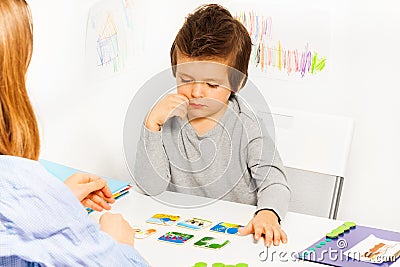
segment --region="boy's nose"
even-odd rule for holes
[[[191,94],[193,98],[200,98],[204,97],[203,87],[203,83],[201,82],[196,82],[192,84],[192,87]]]

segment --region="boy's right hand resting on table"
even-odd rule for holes
[[[105,212],[99,219],[100,229],[108,234],[115,240],[118,242],[132,246],[134,245],[134,240],[135,232],[129,224],[123,217],[121,214],[113,214],[109,212]]]
[[[280,226],[277,215],[273,211],[269,210],[260,210],[254,217],[246,226],[239,229],[239,235],[247,235],[252,234],[254,235],[254,239],[258,241],[262,236],[264,239],[264,243],[266,247],[270,247],[271,245],[278,246],[281,242],[286,245],[287,241],[287,236]]]
[[[174,116],[178,116],[182,118],[182,119],[186,117],[188,104],[189,99],[185,96],[181,94],[168,94],[157,103],[149,113],[146,119],[145,124],[146,128],[153,131],[159,131],[164,123],[170,118]]]

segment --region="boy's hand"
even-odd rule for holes
[[[182,119],[186,117],[187,113],[188,102],[188,98],[181,94],[168,94],[156,104],[153,108],[149,113],[145,122],[145,126],[150,130],[155,131],[159,131],[164,123],[170,118],[174,116],[178,116],[182,118]]]
[[[100,225],[100,229],[108,234],[115,240],[118,242],[126,244],[133,246],[134,242],[135,231],[129,224],[122,216],[121,214],[114,214],[107,212],[100,217],[99,221]]]
[[[83,173],[76,173],[65,180],[64,182],[83,205],[97,211],[102,211],[103,209],[110,210],[111,206],[106,202],[113,203],[116,201],[112,197],[111,191],[107,185],[106,180],[94,175]]]
[[[272,243],[276,246],[278,246],[280,242],[287,243],[287,236],[285,232],[281,228],[278,222],[278,218],[275,213],[269,210],[260,210],[257,214],[248,224],[248,225],[244,227],[239,229],[239,234],[242,235],[254,234],[254,238],[258,241],[263,234],[264,236],[264,240],[265,246],[270,247]]]

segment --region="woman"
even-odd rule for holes
[[[36,119],[26,91],[25,78],[32,54],[33,41],[30,11],[25,0],[0,0],[0,6],[0,266],[128,266],[149,266],[133,247],[134,231],[121,215],[106,213],[100,218],[100,225],[95,224],[88,216],[81,203],[96,210],[111,209],[107,202],[114,203],[111,193],[104,179],[86,174],[74,174],[64,184],[47,172],[37,161],[40,149],[39,134]]]

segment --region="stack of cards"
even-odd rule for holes
[[[42,159],[40,159],[39,162],[46,170],[52,174],[57,178],[63,182],[71,176],[76,173],[86,173],[83,171],[50,161]],[[106,177],[101,177],[106,180],[114,199],[118,199],[123,196],[129,193],[132,186],[129,182],[114,179]],[[87,212],[90,213],[94,211],[90,208],[86,208]]]

